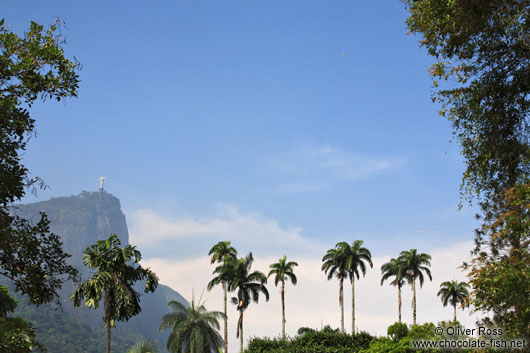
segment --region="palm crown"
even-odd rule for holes
[[[271,270],[269,272],[267,278],[274,275],[275,286],[277,286],[279,282],[283,282],[290,279],[294,286],[297,284],[297,278],[294,272],[294,267],[299,265],[298,263],[293,261],[287,262],[285,254],[277,263],[270,265]]]
[[[231,266],[233,266],[233,279],[228,285],[229,290],[237,292],[237,297],[232,297],[231,302],[236,305],[240,315],[237,325],[236,337],[240,337],[240,350],[243,351],[243,313],[252,301],[258,303],[260,293],[264,294],[267,301],[269,300],[269,294],[265,285],[267,282],[267,278],[262,272],[258,271],[250,272],[253,261],[252,253],[249,253],[246,257],[237,259],[237,261],[231,262]]]
[[[464,303],[465,298],[469,296],[469,291],[468,291],[470,287],[468,283],[464,282],[459,282],[455,280],[451,281],[445,281],[440,285],[440,289],[437,295],[440,296],[443,304],[445,307],[449,303],[453,306],[454,310],[454,321],[456,321],[456,307],[458,303]]]
[[[223,346],[223,340],[218,332],[219,328],[218,318],[225,317],[223,313],[216,311],[208,311],[201,302],[196,304],[194,298],[192,298],[191,305],[187,307],[181,303],[176,301],[171,301],[167,304],[174,311],[163,316],[159,330],[172,329],[166,344],[167,351],[174,352],[199,353],[217,351]]]
[[[225,262],[229,259],[237,259],[237,250],[231,246],[231,241],[220,241],[215,245],[211,248],[208,255],[211,255],[210,263],[212,264],[216,262]]]
[[[141,260],[141,254],[135,247],[130,245],[120,248],[121,243],[116,234],[112,234],[107,240],[101,240],[86,249],[83,256],[83,263],[91,268],[96,269],[96,273],[88,280],[80,284],[71,297],[76,307],[81,306],[81,301],[85,298],[85,306],[98,308],[100,300],[104,297],[104,324],[106,328],[107,344],[106,351],[110,353],[110,327],[116,326],[116,321],[128,320],[141,311],[139,295],[133,288],[134,283],[139,280],[146,280],[145,292],[154,292],[158,285],[158,278],[153,272],[140,266],[133,266]]]
[[[237,297],[233,297],[231,300],[234,304],[238,305],[237,310],[245,310],[252,301],[257,303],[259,300],[259,293],[262,292],[268,301],[269,299],[269,294],[265,285],[267,282],[267,278],[262,272],[258,271],[250,272],[253,261],[254,260],[251,252],[245,257],[237,260],[233,265],[234,276],[228,288],[232,291],[237,291]]]
[[[431,264],[431,256],[425,253],[418,254],[416,249],[412,249],[409,251],[402,251],[398,259],[402,268],[402,276],[411,284],[417,277],[418,281],[419,279],[420,287],[423,286],[424,280],[424,272],[428,275],[429,279],[432,280],[432,276],[429,268]]]
[[[338,243],[336,247],[328,250],[324,256],[322,260],[323,264],[321,268],[327,275],[328,280],[332,279],[334,275],[337,279],[342,280],[347,277],[349,273],[348,268],[347,256],[345,252],[345,248],[340,246],[341,243]]]
[[[351,280],[353,280],[354,276],[359,280],[361,272],[364,276],[366,273],[366,266],[365,262],[369,264],[371,268],[373,265],[370,252],[367,248],[363,247],[362,248],[363,242],[362,240],[355,240],[351,246],[346,242],[338,243],[342,245],[340,246],[345,248],[345,252],[347,257],[347,263],[348,273]]]

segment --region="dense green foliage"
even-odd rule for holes
[[[223,340],[218,332],[219,328],[219,324],[218,319],[224,316],[223,313],[215,311],[207,311],[202,303],[196,304],[194,298],[192,298],[191,305],[187,307],[176,301],[169,302],[168,306],[175,311],[164,315],[159,330],[171,329],[171,332],[168,338],[166,346],[167,350],[173,353],[204,353],[217,352],[223,345]]]
[[[8,288],[4,286],[0,286],[0,318],[4,318],[8,315],[7,314],[12,312],[16,309],[17,305],[17,301],[10,295],[9,296]]]
[[[370,343],[368,349],[361,350],[360,353],[404,353],[437,352],[445,351],[438,348],[421,350],[413,347],[413,341],[423,340],[434,341],[462,339],[469,338],[468,336],[455,335],[451,336],[446,334],[444,328],[444,334],[440,335],[435,334],[435,327],[447,327],[446,323],[442,322],[436,326],[432,323],[426,323],[422,325],[412,325],[409,330],[404,323],[396,323],[388,327],[388,337],[381,337],[373,339]],[[473,349],[459,349],[458,352],[468,353],[473,352]]]
[[[436,60],[430,71],[436,88],[440,79],[450,82],[450,86],[438,90],[435,97],[443,106],[440,114],[447,117],[453,125],[454,134],[460,143],[466,166],[463,179],[462,190],[469,196],[482,194],[484,203],[495,206],[504,190],[514,185],[523,176],[530,172],[528,160],[530,156],[530,127],[528,123],[530,108],[530,13],[530,0],[458,0],[450,1],[428,0],[404,0],[410,14],[407,24],[411,32],[420,34],[422,38],[420,42]]]
[[[102,240],[85,250],[83,258],[84,264],[97,271],[90,279],[80,284],[71,297],[76,307],[80,306],[83,300],[87,307],[98,308],[100,300],[104,298],[104,316],[103,320],[107,335],[106,352],[110,353],[110,333],[111,327],[115,326],[117,321],[125,321],[136,315],[141,311],[139,295],[133,287],[135,282],[146,279],[145,293],[154,292],[158,285],[158,278],[151,270],[142,268],[138,263],[141,259],[141,254],[134,246],[130,245],[120,248],[121,243],[116,234],[111,234],[107,240]]]
[[[508,335],[515,337],[525,336],[530,340],[530,182],[521,182],[506,192],[503,206],[504,212],[490,224],[484,226],[484,230],[495,243],[492,252],[482,252],[464,267],[469,270],[470,283],[473,287],[471,302],[476,309],[491,312],[493,317],[484,318],[484,323],[489,323],[503,327]]]
[[[475,196],[480,199],[483,227],[476,230],[474,258],[470,266],[463,266],[470,271],[470,281],[474,288],[470,302],[477,309],[492,315],[484,318],[484,322],[502,326],[509,334],[530,336],[530,292],[528,226],[528,180],[530,169],[530,0],[457,0],[449,1],[427,0],[403,0],[410,12],[407,22],[410,32],[422,35],[421,43],[436,60],[430,71],[437,91],[435,99],[442,103],[441,115],[447,117],[452,124],[454,135],[460,143],[466,166],[461,187],[462,193],[471,200]],[[440,84],[439,79],[449,84]]]
[[[17,301],[8,294],[8,287],[0,286],[0,352],[23,353],[28,353],[35,349],[42,350],[43,347],[35,340],[35,331],[33,325],[20,317],[7,317],[7,313],[12,313],[15,309],[17,305]]]
[[[80,322],[70,314],[53,304],[36,306],[31,305],[27,296],[15,292],[14,296],[18,305],[12,315],[23,318],[33,326],[35,333],[35,340],[51,353],[102,353],[105,349],[105,332],[103,327],[92,328],[89,326]],[[137,342],[146,338],[132,330],[124,328],[119,328],[119,334],[115,336],[111,344],[112,352],[119,353],[123,353]],[[14,285],[6,280],[0,280],[0,287],[5,284],[11,291]]]
[[[362,349],[368,348],[370,342],[374,337],[365,332],[360,332],[354,335],[345,334],[334,330],[323,330],[321,331],[310,330],[291,339],[252,338],[249,343],[245,353],[310,353],[314,352],[323,353],[343,353],[358,352]]]
[[[36,336],[36,340],[42,344],[49,352],[58,353],[100,353],[105,351],[105,330],[101,327],[93,329],[87,325],[79,323],[78,321],[66,313],[52,306],[45,305],[37,307],[26,304],[21,299],[21,303],[15,314],[25,318],[35,326]],[[134,343],[143,338],[137,334],[122,331],[119,335],[115,335],[111,343],[111,350],[115,353],[125,353],[127,347],[131,347]]]
[[[408,327],[405,323],[397,322],[387,328],[387,335],[394,341],[399,341],[399,340],[407,335],[409,330],[408,331]]]
[[[65,281],[76,277],[77,270],[64,261],[70,256],[62,250],[59,236],[49,233],[49,222],[44,214],[40,214],[40,219],[35,225],[17,215],[11,206],[25,195],[27,187],[39,182],[44,185],[39,178],[30,179],[28,170],[21,162],[22,155],[26,149],[29,138],[35,133],[35,120],[31,117],[28,109],[39,99],[54,99],[58,101],[76,96],[79,80],[76,72],[80,66],[76,61],[71,61],[65,57],[61,47],[63,43],[57,23],[47,28],[32,22],[28,31],[22,37],[12,32],[4,24],[4,20],[0,20],[0,274],[14,281],[16,291],[27,294],[32,303],[39,304],[46,303],[58,298],[57,292]]]

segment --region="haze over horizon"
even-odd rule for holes
[[[457,143],[452,143],[449,122],[437,116],[438,107],[431,101],[431,88],[427,70],[432,62],[415,37],[406,34],[406,11],[401,1],[337,1],[332,4],[315,1],[251,3],[237,0],[229,3],[166,1],[156,3],[95,1],[79,4],[63,0],[50,3],[11,3],[3,5],[3,16],[14,31],[23,32],[32,20],[47,26],[58,16],[67,24],[61,30],[67,40],[65,51],[83,64],[79,97],[60,105],[49,102],[32,106],[38,133],[30,142],[23,161],[32,174],[43,178],[50,188],[24,198],[25,203],[97,190],[103,174],[106,190],[119,198],[126,215],[132,244],[141,250],[145,264],[151,266],[163,281],[189,299],[193,288],[199,296],[213,270],[206,258],[209,248],[219,240],[231,240],[242,256],[251,250],[256,258],[255,268],[268,273],[268,265],[283,255],[300,263],[300,284],[287,289],[287,330],[292,336],[300,325],[318,327],[321,323],[339,326],[338,287],[336,281],[327,281],[319,266],[323,254],[338,242],[362,239],[375,257],[374,268],[357,284],[359,328],[381,334],[397,315],[396,290],[388,285],[379,286],[380,263],[412,247],[433,256],[433,277],[418,293],[418,318],[420,322],[451,319],[451,308],[443,308],[436,292],[441,282],[465,277],[456,267],[466,260],[472,245],[475,207],[464,204],[459,212],[459,185],[464,167]],[[251,305],[245,317],[245,336],[280,333],[278,292],[270,286],[271,302]],[[220,292],[205,293],[208,308],[220,310]],[[410,323],[410,290],[405,289],[403,319]],[[475,319],[467,311],[458,315],[469,326]],[[230,344],[237,344],[232,321]],[[347,286],[344,311],[348,313],[349,291]]]

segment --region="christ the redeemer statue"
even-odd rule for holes
[[[99,190],[103,190],[103,183],[106,178],[106,177],[101,176],[98,180],[100,181],[100,186]]]

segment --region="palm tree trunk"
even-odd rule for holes
[[[226,282],[224,281],[222,282],[222,286],[224,293],[224,316],[225,314],[224,321],[224,353],[228,353],[228,344],[227,325],[227,320],[228,322],[227,313],[227,291]]]
[[[341,278],[339,282],[339,301],[341,312],[341,332],[343,333],[345,332],[344,325],[344,311],[343,292],[343,279]]]
[[[355,277],[353,275],[352,278],[352,335],[356,334],[355,333],[355,289],[354,285],[355,281]]]
[[[285,339],[285,325],[286,321],[285,316],[285,305],[284,298],[285,288],[285,283],[286,282],[282,281],[281,294],[282,316],[282,339]]]
[[[240,318],[241,322],[240,323],[240,353],[244,352],[243,351],[243,311],[241,311]]]
[[[401,290],[401,286],[398,286],[398,322],[401,323],[401,319],[402,303]]]
[[[456,312],[456,303],[452,306],[454,306],[454,317],[453,321],[456,322],[457,321]]]
[[[415,278],[413,275],[412,279],[412,283],[413,297],[412,301],[413,313],[413,325],[416,325],[416,293],[415,282]]]
[[[104,317],[104,321],[106,328],[106,353],[110,353],[110,343],[111,335],[110,314],[110,306],[109,289],[105,287]]]
[[[236,337],[239,337],[240,339],[240,353],[243,352],[243,310],[240,310],[240,315],[237,324]]]

